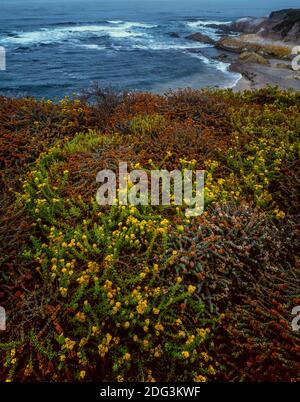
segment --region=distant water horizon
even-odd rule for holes
[[[239,74],[228,71],[229,64],[215,59],[218,52],[213,46],[188,40],[186,36],[195,32],[200,32],[214,39],[220,37],[219,29],[209,27],[208,24],[228,24],[240,17],[268,15],[273,10],[297,7],[297,1],[253,1],[246,7],[234,0],[224,1],[218,0],[214,2],[190,0],[181,1],[161,0],[107,0],[103,1],[91,0],[28,0],[1,0],[0,11],[0,46],[5,47],[7,56],[7,71],[0,71],[0,94],[8,96],[32,96],[54,99],[80,92],[95,82],[102,86],[110,86],[118,90],[147,91],[162,93],[167,90],[190,86],[194,88],[211,87],[232,88],[240,78]],[[179,37],[169,35],[175,32]]]

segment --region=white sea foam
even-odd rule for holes
[[[149,29],[156,28],[158,25],[146,23],[132,22],[128,22],[124,23],[124,25],[130,28],[142,28]]]
[[[38,31],[24,32],[19,32],[15,33],[15,36],[9,36],[1,38],[0,42],[4,44],[23,45],[30,45],[42,43],[49,44],[68,40],[84,38],[90,36],[91,34],[95,36],[104,36],[108,35],[112,38],[118,38],[141,37],[145,35],[145,33],[139,29],[150,29],[155,27],[155,25],[131,22],[121,22],[123,23],[113,24],[115,26],[103,25],[86,25],[70,26],[50,28],[42,28]]]
[[[111,24],[120,24],[124,22],[121,20],[108,20],[107,22]]]
[[[187,25],[191,28],[199,28],[200,26],[217,25],[228,25],[232,23],[232,21],[224,21],[208,20],[210,21],[204,20],[196,20],[198,21],[193,21],[187,22]]]
[[[225,74],[228,78],[225,83],[224,87],[229,88],[233,88],[238,82],[241,78],[241,74],[229,71],[229,69],[230,63],[226,63],[221,61],[210,59],[203,55],[204,54],[189,53],[189,55],[200,60],[207,65],[212,67]]]
[[[219,32],[218,34],[218,29],[214,27],[212,27],[208,26],[213,24],[219,26],[223,25],[227,25],[231,23],[231,21],[223,21],[225,22],[210,20],[212,21],[208,21],[198,20],[196,21],[191,21],[186,23],[186,24],[189,28],[190,29],[194,31],[199,31],[203,34],[208,36],[215,40],[218,40],[220,36]]]
[[[195,49],[199,49],[204,48],[210,46],[206,44],[196,43],[181,44],[153,41],[149,40],[150,41],[145,41],[145,43],[136,43],[131,46],[132,49],[151,50],[180,50]]]
[[[83,48],[85,48],[91,50],[105,50],[106,48],[106,46],[105,45],[89,44],[81,44],[83,45],[79,45]]]
[[[211,59],[210,59],[202,54],[196,53],[189,53],[190,56],[198,59],[208,65],[212,65],[216,67],[219,70],[223,72],[227,72],[228,70],[229,64],[224,62]]]

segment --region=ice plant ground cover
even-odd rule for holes
[[[300,93],[272,88],[237,95],[230,91],[182,90],[161,96],[144,93],[116,93],[109,89],[94,88],[79,99],[66,98],[58,103],[44,100],[0,98],[1,227],[0,232],[1,293],[0,303],[7,311],[6,331],[0,332],[1,381],[104,381],[298,381],[300,371],[299,355],[300,351],[299,332],[292,330],[292,309],[300,303],[299,222],[299,198]],[[120,161],[128,161],[131,169],[205,169],[205,213],[189,219],[180,206],[99,206],[96,201],[96,173],[102,169],[116,170]]]

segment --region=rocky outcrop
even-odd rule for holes
[[[300,42],[300,9],[290,9],[278,11],[271,13],[268,21],[262,32],[262,36],[268,36],[268,37],[284,39],[289,41]]]
[[[291,49],[283,43],[278,44],[269,40],[265,40],[257,35],[243,35],[239,37],[228,37],[222,38],[215,44],[216,48],[236,53],[250,52],[254,52],[264,57],[272,57],[282,59],[289,59],[291,53]]]
[[[229,27],[234,31],[249,34],[255,33],[265,38],[276,40],[283,40],[298,43],[300,40],[300,9],[287,9],[278,11],[272,12],[269,17],[256,18],[254,17],[247,17],[239,19]]]
[[[227,62],[232,60],[232,57],[227,54],[222,53],[222,54],[219,55],[215,57],[215,59],[223,62]]]
[[[201,32],[197,32],[187,36],[186,39],[192,40],[194,41],[201,42],[207,44],[215,44],[215,41],[213,39],[206,35],[199,33]]]
[[[228,37],[224,37],[215,43],[215,47],[221,50],[225,50],[231,52],[237,53],[241,53],[248,50],[245,46],[246,46],[243,41],[242,41],[238,38]]]
[[[176,38],[180,38],[180,37],[179,33],[175,32],[170,32],[167,34],[171,37]]]
[[[211,23],[213,24],[208,24],[207,27],[215,29],[218,34],[222,35],[231,34],[233,30],[231,25],[229,24],[223,25],[215,24]]]
[[[259,32],[261,28],[265,25],[268,19],[267,17],[256,18],[252,17],[243,17],[245,18],[241,18],[236,21],[231,25],[231,29],[234,31],[240,32],[248,34],[255,33]]]
[[[215,48],[231,53],[233,60],[230,65],[229,71],[239,73],[243,76],[236,88],[239,90],[244,89],[254,89],[263,88],[267,85],[278,86],[285,89],[300,89],[300,76],[299,72],[293,70],[291,62],[293,58],[292,50],[295,46],[300,45],[300,9],[291,9],[278,11],[271,13],[269,17],[256,18],[252,17],[241,18],[229,26],[231,30],[228,36],[224,36],[216,42]],[[242,33],[239,35],[232,35],[233,31]]]
[[[270,64],[269,61],[262,56],[256,53],[252,52],[244,52],[240,54],[239,61],[242,63],[251,63],[264,65],[268,65]]]
[[[292,70],[292,67],[290,63],[286,64],[287,63],[278,63],[274,66],[277,68],[283,69],[287,69]]]

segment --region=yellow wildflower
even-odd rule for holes
[[[86,371],[85,370],[81,370],[79,376],[82,380],[85,376],[86,374]]]
[[[195,286],[191,285],[189,285],[188,288],[188,292],[189,294],[193,294],[195,292],[196,288]]]
[[[206,377],[205,377],[201,375],[198,375],[194,377],[194,382],[205,382],[207,381]]]
[[[182,351],[182,355],[184,359],[188,359],[190,354],[189,353],[188,351]]]

